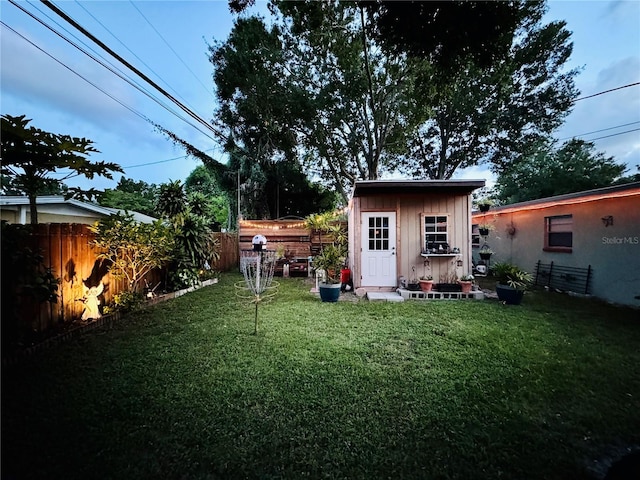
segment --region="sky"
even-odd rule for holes
[[[200,162],[185,156],[185,152],[156,130],[147,119],[164,127],[221,161],[226,161],[223,152],[211,133],[191,119],[185,123],[186,114],[128,71],[50,10],[37,1],[18,1],[18,5],[53,27],[95,57],[117,66],[125,77],[137,81],[146,94],[133,87],[51,31],[7,0],[0,0],[0,113],[17,116],[23,114],[32,119],[31,125],[42,130],[90,139],[99,153],[90,155],[91,160],[113,162],[123,166],[125,177],[156,184],[185,179]],[[227,0],[171,1],[57,1],[55,5],[206,121],[212,118],[215,105],[213,70],[208,58],[208,46],[227,38],[236,17],[229,12]],[[575,50],[566,68],[581,68],[576,83],[582,97],[640,82],[640,1],[555,1],[550,1],[546,21],[565,20],[572,35]],[[640,164],[640,84],[576,102],[573,110],[555,136],[562,141],[574,136],[595,142],[596,148],[628,166],[629,174],[638,172],[636,166]],[[85,188],[115,188],[122,174],[116,173],[113,180],[95,178],[90,182],[82,178],[67,183]],[[490,186],[495,180],[485,165],[458,172],[457,178],[485,178]],[[266,3],[259,1],[250,13],[266,14]],[[147,94],[160,98],[160,105]]]

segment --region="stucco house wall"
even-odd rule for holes
[[[473,224],[490,223],[493,227],[485,241],[494,252],[490,262],[509,261],[533,273],[537,262],[558,264],[565,266],[592,269],[591,290],[592,295],[613,303],[635,306],[640,306],[640,182],[632,184],[555,197],[495,208],[485,213],[473,213]],[[572,215],[572,246],[570,252],[545,249],[546,217]],[[474,249],[474,258],[478,260],[478,249]],[[485,242],[481,239],[480,246]]]

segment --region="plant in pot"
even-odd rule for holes
[[[462,291],[462,293],[470,293],[471,290],[473,285],[474,277],[474,276],[470,274],[466,274],[461,277],[458,283],[460,284]]]
[[[481,247],[479,251],[479,255],[482,260],[490,260],[490,259],[494,252],[490,249],[488,245],[487,246],[486,244]]]
[[[496,292],[500,300],[507,304],[518,305],[521,303],[524,293],[532,282],[533,278],[531,274],[521,269],[516,265],[506,262],[498,262],[492,267],[493,274],[497,281],[496,286]]]
[[[432,290],[433,286],[433,277],[430,275],[424,275],[419,278],[419,281],[420,289],[425,292],[429,292]]]
[[[307,225],[313,221],[313,228],[328,235],[331,240],[331,243],[322,243],[321,250],[313,259],[313,266],[316,271],[320,270],[324,270],[324,277],[318,286],[322,302],[336,302],[339,297],[341,289],[341,285],[342,270],[346,263],[347,255],[348,251],[347,246],[347,234],[346,230],[338,220],[338,216],[335,214],[325,214],[315,215],[307,219]]]
[[[493,230],[494,228],[493,224],[484,223],[483,224],[479,224],[478,227],[479,235],[485,237],[489,235],[489,231]]]
[[[476,203],[476,204],[478,208],[481,212],[487,212],[493,204],[493,202],[491,199],[484,197],[486,198],[479,199]]]
[[[413,291],[418,291],[422,288],[421,287],[420,283],[419,283],[415,273],[415,266],[412,266],[412,275],[407,286],[408,290]]]

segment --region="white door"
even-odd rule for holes
[[[396,271],[396,212],[369,212],[361,214],[361,286],[393,287],[397,285]]]

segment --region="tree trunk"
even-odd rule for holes
[[[37,195],[29,194],[28,196],[29,200],[30,210],[30,221],[31,225],[37,225],[38,223],[37,207],[36,203]]]

